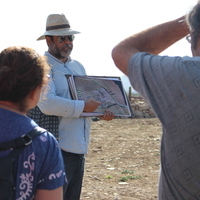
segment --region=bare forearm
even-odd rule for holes
[[[131,56],[136,53],[139,52],[146,52],[157,55],[158,54],[163,51],[170,46],[187,35],[189,31],[188,27],[185,21],[185,17],[181,17],[181,18],[158,25],[141,32],[133,35],[121,42],[113,49],[112,56],[114,61],[116,65],[120,70],[126,74],[127,74],[127,70],[128,62]]]
[[[147,52],[153,54],[158,54],[163,51],[170,46],[187,35],[189,32],[189,30],[184,17],[182,17],[175,20],[164,23],[153,27],[133,36],[135,38],[134,40],[130,39],[129,38],[126,42],[131,46],[141,52]]]

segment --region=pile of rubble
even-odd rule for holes
[[[133,118],[155,118],[156,116],[154,112],[150,106],[145,101],[142,97],[138,95],[135,95],[131,97],[130,103],[132,108],[133,114]]]

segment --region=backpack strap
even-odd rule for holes
[[[15,139],[4,143],[0,143],[0,151],[7,150],[5,149],[18,148],[24,146],[26,146],[30,144],[34,138],[45,132],[46,130],[40,127],[35,127],[34,129],[26,134],[21,136],[21,137]]]
[[[17,168],[16,167],[16,161],[21,152],[25,149],[25,147],[31,143],[34,138],[47,131],[46,130],[39,127],[35,127],[34,129],[25,135],[9,142],[6,142],[6,146],[3,142],[0,145],[2,147],[1,151],[3,149],[7,149],[7,147],[9,147],[13,148],[13,143],[15,148],[6,156],[4,157],[0,157],[0,164],[1,162],[0,169],[1,173],[0,174],[0,198],[1,200],[14,199],[15,188],[16,172]],[[18,139],[19,139],[20,142],[18,142]],[[10,194],[10,198],[8,198],[9,196]],[[19,143],[20,145],[17,144]]]

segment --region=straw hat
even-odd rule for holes
[[[80,32],[73,30],[70,27],[69,21],[66,18],[64,14],[52,14],[47,17],[46,26],[46,32],[36,40],[41,40],[45,39],[46,34],[47,35],[56,36],[60,36],[76,34],[80,33]]]

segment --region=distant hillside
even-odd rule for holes
[[[128,78],[126,75],[124,75],[120,77],[122,81],[123,86],[126,92],[129,92],[129,87],[131,87],[132,89],[132,93],[139,93],[133,89]]]

